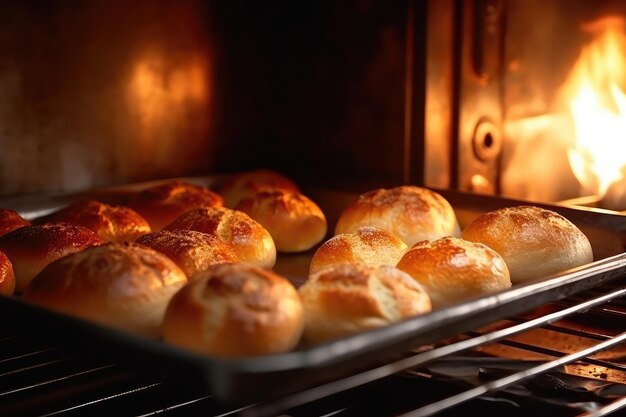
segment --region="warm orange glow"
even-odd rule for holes
[[[138,60],[134,65],[129,87],[129,97],[131,105],[138,114],[144,129],[148,132],[163,125],[167,119],[177,116],[183,107],[203,105],[207,100],[207,67],[202,59],[189,57],[183,62],[174,63],[158,53],[153,53]]]
[[[592,41],[583,48],[563,87],[562,93],[571,113],[575,130],[575,142],[568,150],[568,157],[572,170],[583,187],[588,193],[604,195],[611,184],[621,180],[626,166],[626,96],[623,91],[626,81],[626,25],[622,19],[606,18],[584,27],[585,31],[593,35]]]

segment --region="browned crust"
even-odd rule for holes
[[[11,255],[16,254],[35,257],[43,257],[49,259],[57,259],[71,252],[91,246],[104,243],[97,235],[90,230],[84,227],[63,223],[50,223],[48,224],[22,227],[11,232],[5,235],[0,238],[0,250],[3,250],[11,259]]]
[[[511,282],[508,269],[503,259],[494,251],[483,244],[466,241],[457,238],[447,237],[432,242],[424,241],[416,243],[402,258],[396,266],[410,275],[425,288],[433,303],[433,307],[437,308],[467,299],[471,297],[503,290],[511,286]]]
[[[18,228],[31,225],[31,223],[25,219],[21,217],[18,213],[12,210],[8,209],[0,209],[0,237]]]
[[[129,206],[137,212],[148,221],[153,231],[158,231],[162,229],[179,216],[189,209],[201,207],[219,207],[223,205],[223,198],[218,194],[206,188],[180,181],[175,181],[168,183],[147,188],[136,195],[132,198]]]
[[[168,308],[163,326],[165,340],[173,344],[206,354],[230,357],[255,356],[283,352],[291,349],[298,343],[303,327],[302,307],[297,292],[289,281],[271,271],[247,264],[230,264],[213,267],[184,288],[173,298]]]
[[[73,253],[78,252],[86,248],[104,243],[102,239],[89,229],[79,226],[62,223],[51,223],[49,224],[22,227],[0,237],[0,248],[9,258],[13,265],[16,281],[16,292],[22,292],[35,275],[51,262]]]
[[[498,210],[483,214],[466,227],[461,235],[463,239],[483,243],[498,252],[507,262],[513,282],[519,282],[542,277],[591,262],[593,260],[592,249],[588,239],[574,224],[556,212],[533,206],[518,206]]]
[[[33,280],[24,295],[24,299],[42,306],[111,326],[151,336],[156,336],[167,304],[172,295],[187,282],[186,276],[168,257],[147,247],[131,243],[116,244],[110,243],[97,247],[93,247],[66,257],[50,264],[39,274]]]
[[[0,251],[0,294],[5,295],[12,295],[15,289],[15,278],[13,268],[11,263],[8,257],[4,253]]]
[[[300,192],[299,188],[294,182],[282,175],[274,171],[266,169],[260,169],[235,175],[220,188],[220,193],[224,198],[224,205],[233,209],[243,199],[252,197],[260,192],[276,189],[280,189],[296,193]]]
[[[431,307],[430,299],[422,287],[407,274],[391,266],[371,267],[353,264],[341,264],[325,268],[311,275],[308,280],[298,289],[305,311],[306,322],[305,339],[312,343],[318,343],[385,325],[399,320],[430,311]]]
[[[199,273],[207,270],[210,266],[223,263],[228,263],[239,262],[240,260],[234,252],[232,248],[214,236],[201,232],[190,230],[164,230],[147,234],[139,238],[136,242],[140,244],[151,248],[166,255],[174,261],[185,273],[190,279]]]
[[[405,185],[388,189],[378,189],[360,195],[352,204],[345,208],[337,222],[335,233],[352,233],[364,226],[371,226],[385,229],[398,236],[409,246],[421,240],[432,240],[447,236],[458,236],[459,228],[454,211],[449,203],[440,194],[425,188]]]
[[[101,237],[105,241],[119,243],[126,241],[135,241],[138,237],[151,232],[150,226],[147,221],[131,208],[123,206],[113,206],[93,200],[80,201],[40,219],[39,222],[63,222],[77,225],[85,227],[91,230]]]
[[[321,209],[309,198],[299,193],[294,193],[282,190],[263,191],[250,198],[244,199],[235,208],[246,213],[269,231],[279,252],[296,252],[308,250],[321,241],[326,234],[327,228],[326,219]]]
[[[250,263],[267,268],[272,268],[276,260],[276,248],[270,233],[260,224],[243,212],[222,207],[207,207],[189,210],[167,226],[164,230],[193,230],[213,235],[225,243],[232,246],[233,250],[241,261]]]
[[[355,263],[371,266],[396,265],[407,249],[407,245],[397,236],[386,230],[373,227],[361,227],[354,233],[339,234],[324,242],[316,251],[311,260],[310,274],[328,266],[344,263]]]

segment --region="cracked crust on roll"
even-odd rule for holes
[[[304,323],[302,306],[297,291],[287,279],[269,270],[246,264],[224,264],[212,268],[199,276],[176,294],[168,306],[163,325],[164,341],[200,353],[224,357],[247,357],[285,352],[294,348],[300,339]]]
[[[150,187],[140,192],[131,198],[129,206],[147,220],[151,227],[152,231],[158,231],[162,229],[186,211],[190,209],[201,207],[221,207],[223,204],[223,198],[218,194],[206,188],[189,183],[180,181],[175,181]]]
[[[310,343],[320,343],[387,325],[402,319],[429,312],[431,308],[431,301],[425,290],[406,273],[392,266],[370,267],[362,265],[342,264],[325,268],[313,274],[309,278],[298,290],[304,307],[306,324],[303,338]]]
[[[260,192],[278,189],[296,193],[300,192],[299,187],[292,181],[286,177],[274,171],[266,169],[261,169],[242,173],[236,175],[222,186],[219,190],[224,199],[224,206],[232,208],[236,207],[239,202],[247,198],[253,197]]]
[[[260,192],[253,197],[243,200],[237,205],[236,209],[244,212],[268,230],[279,252],[300,252],[310,249],[323,239],[327,231],[327,221],[321,209],[311,200],[302,194],[279,190]]]
[[[323,243],[316,251],[312,258],[309,272],[313,273],[325,267],[342,263],[359,264],[375,267],[385,265],[395,266],[407,249],[407,245],[397,236],[386,230],[373,227],[361,227],[354,233],[338,234]]]
[[[136,242],[140,244],[151,248],[166,255],[176,263],[185,273],[189,279],[192,279],[198,274],[217,264],[239,262],[240,260],[231,247],[214,236],[201,232],[190,230],[163,230],[142,236]]]
[[[130,242],[134,241],[139,237],[151,232],[151,228],[146,220],[136,212],[128,207],[117,205],[113,206],[93,200],[79,201],[69,206],[37,220],[40,223],[48,223],[63,222],[85,227],[91,230],[107,242],[121,243],[126,241]]]
[[[578,227],[556,212],[533,206],[518,206],[516,207],[504,208],[481,215],[464,229],[461,237],[466,240],[483,243],[499,253],[507,264],[514,284],[544,277],[592,262],[593,258],[592,248],[588,239]]]
[[[185,274],[166,256],[152,249],[133,243],[120,244],[110,243],[98,247],[90,248],[63,258],[49,265],[34,278],[24,295],[26,301],[54,310],[127,331],[153,337],[158,336],[164,313],[170,299],[187,281]]]
[[[466,241],[458,238],[449,237],[430,242],[426,241],[418,242],[410,249],[406,253],[398,263],[397,267],[406,272],[422,285],[430,297],[434,308],[438,308],[461,301],[471,297],[503,290],[511,287],[511,281],[506,263],[498,253],[483,244]]]
[[[409,246],[423,240],[433,240],[447,236],[459,236],[459,226],[453,209],[447,200],[437,193],[425,188],[406,185],[387,189],[378,189],[360,195],[352,204],[345,208],[337,222],[335,233],[352,233],[364,226],[372,226],[387,230],[399,237]]]
[[[247,262],[262,267],[271,269],[276,263],[276,248],[270,233],[260,224],[254,220],[244,212],[223,207],[206,207],[187,211],[163,230],[193,230],[209,234],[218,238],[223,242],[231,246],[233,250],[242,262]]]

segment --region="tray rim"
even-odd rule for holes
[[[614,256],[598,260],[586,265],[546,277],[540,280],[516,285],[500,292],[472,298],[444,308],[382,327],[325,343],[275,355],[233,359],[213,357],[183,350],[160,341],[146,338],[31,305],[15,297],[0,297],[0,311],[27,317],[31,320],[47,319],[70,333],[79,332],[86,336],[116,344],[116,348],[135,350],[138,354],[148,352],[149,360],[159,357],[169,359],[186,369],[196,368],[205,384],[205,388],[215,394],[218,400],[239,402],[249,396],[242,396],[239,388],[247,384],[246,377],[279,376],[284,373],[295,372],[317,372],[335,367],[335,371],[346,376],[363,365],[357,362],[365,358],[369,360],[403,352],[410,345],[417,346],[427,344],[505,317],[527,311],[551,301],[556,301],[573,294],[619,278],[626,274],[626,251]],[[465,198],[479,204],[486,201],[497,202],[499,206],[530,204],[562,212],[587,213],[591,216],[609,216],[620,223],[615,233],[623,233],[626,229],[626,216],[617,212],[606,212],[593,208],[582,208],[466,193],[458,191],[431,188],[447,198]],[[270,382],[262,391],[250,396],[249,400],[264,399],[258,394],[270,391],[276,386]],[[313,386],[316,382],[291,384],[291,392]],[[191,177],[193,181],[214,183],[214,177]],[[136,188],[142,185],[175,180],[167,179],[131,185]],[[124,190],[128,186],[106,187],[100,190]],[[82,194],[63,195],[74,199]],[[175,178],[185,180],[190,178]]]

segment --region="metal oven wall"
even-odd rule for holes
[[[299,180],[353,178],[399,181],[410,176],[405,155],[414,127],[407,124],[411,99],[423,103],[420,81],[407,91],[407,68],[422,68],[407,59],[423,60],[423,37],[419,34],[425,18],[422,2],[350,1],[263,2],[147,1],[10,1],[0,3],[0,195],[53,191],[72,191],[90,187],[177,176],[235,171],[263,166],[283,171]],[[409,34],[406,29],[408,20],[415,24]],[[416,27],[416,38],[406,41]]]

